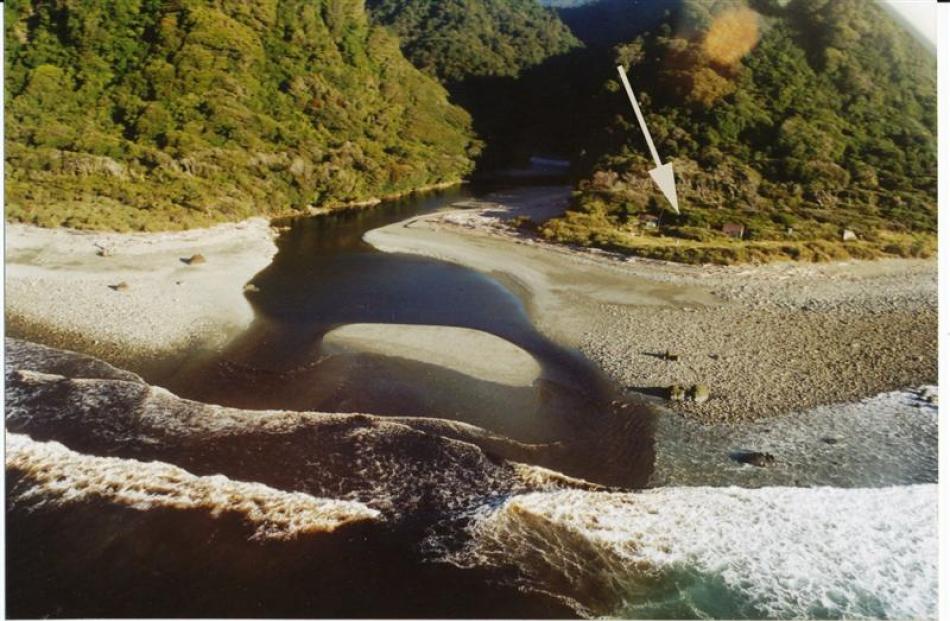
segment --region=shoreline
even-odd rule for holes
[[[192,348],[218,349],[253,322],[255,314],[244,294],[244,285],[270,264],[276,251],[275,234],[267,220],[256,218],[241,222],[179,232],[143,233],[86,232],[67,229],[49,229],[14,223],[6,223],[6,292],[5,315],[9,334],[93,355],[134,371],[144,364],[172,364],[179,353]]]
[[[384,195],[380,197],[373,197],[349,202],[317,207],[308,207],[306,213],[286,214],[276,214],[268,219],[275,221],[304,216],[319,216],[339,212],[362,209],[376,206],[383,202],[397,200],[420,194],[448,189],[470,183],[464,179],[424,185],[410,190]]]
[[[369,231],[363,239],[380,250],[425,255],[489,273],[523,301],[529,316],[541,332],[559,343],[578,349],[623,389],[704,422],[741,422],[866,398],[890,391],[936,383],[936,261],[897,259],[814,264],[790,263],[731,266],[696,266],[661,262],[551,244],[521,233],[507,222],[519,216],[541,221],[564,209],[570,192],[564,187],[535,186],[458,202],[459,210],[443,210]],[[88,353],[133,370],[173,363],[185,349],[218,350],[250,324],[255,315],[242,290],[245,283],[270,264],[276,251],[275,232],[267,220],[261,218],[181,232],[119,234],[43,228],[7,223],[7,287],[6,318],[10,334],[54,346]],[[669,385],[708,384],[712,398],[705,404],[665,401]],[[183,260],[195,254],[207,255],[205,264],[187,265]]]
[[[244,295],[244,286],[271,263],[276,253],[281,220],[372,207],[382,202],[447,189],[468,183],[462,179],[430,184],[402,192],[328,207],[310,208],[306,214],[274,214],[179,231],[122,232],[43,227],[14,221],[6,221],[5,246],[7,299],[4,310],[8,334],[63,349],[81,351],[133,370],[173,366],[184,351],[195,348],[218,351],[253,322],[254,312]],[[196,254],[206,255],[207,262],[192,267],[183,260]],[[226,264],[212,260],[213,255],[225,259]]]
[[[937,309],[936,260],[897,259],[811,264],[793,263],[729,266],[694,266],[631,258],[599,251],[557,246],[520,234],[506,222],[520,216],[542,221],[567,205],[568,190],[559,186],[502,192],[458,204],[467,208],[421,216],[368,232],[363,239],[383,252],[407,252],[449,261],[491,274],[522,298],[537,328],[555,340],[579,349],[617,383],[632,393],[663,398],[670,385],[707,384],[713,397],[704,404],[662,401],[664,407],[706,422],[731,423],[756,420],[833,404],[856,401],[886,392],[937,382]]]

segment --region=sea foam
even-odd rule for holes
[[[358,502],[316,497],[302,493],[281,491],[262,484],[234,481],[222,475],[198,476],[166,463],[85,455],[70,450],[56,442],[37,442],[22,434],[6,433],[6,468],[23,476],[8,492],[13,503],[31,506],[51,505],[64,506],[97,499],[143,511],[161,508],[184,510],[204,510],[215,516],[228,512],[238,513],[254,530],[254,539],[289,540],[303,534],[332,531],[348,523],[376,519],[380,513]]]
[[[665,488],[636,493],[569,491],[532,493],[511,498],[472,525],[474,544],[448,560],[461,565],[516,565],[524,575],[528,587],[553,593],[568,593],[580,613],[629,617],[824,618],[935,618],[937,607],[937,485],[922,485],[868,489],[807,488]]]

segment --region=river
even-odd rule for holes
[[[436,417],[470,423],[521,442],[548,445],[537,457],[536,463],[598,483],[634,488],[644,486],[653,469],[651,410],[636,402],[628,404],[599,370],[576,351],[553,343],[534,328],[526,312],[524,301],[489,275],[449,263],[411,255],[379,252],[363,241],[364,232],[446,207],[497,188],[465,186],[322,216],[290,219],[275,223],[283,229],[273,263],[252,280],[258,291],[247,294],[257,316],[252,326],[223,352],[207,357],[200,353],[171,373],[146,375],[146,379],[188,399],[242,408],[332,412],[357,412],[390,416]],[[530,386],[508,386],[397,356],[327,351],[322,342],[324,335],[338,326],[362,323],[403,324],[465,327],[498,336],[528,352],[541,365],[541,376]]]

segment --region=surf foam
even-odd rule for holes
[[[54,504],[62,506],[94,500],[102,500],[144,511],[159,508],[204,510],[216,517],[226,512],[238,512],[254,529],[254,539],[291,540],[303,534],[332,531],[348,523],[376,519],[380,513],[358,502],[314,497],[303,493],[280,491],[262,484],[234,481],[222,475],[196,476],[180,468],[161,462],[142,462],[130,459],[91,456],[72,451],[58,442],[38,442],[22,434],[6,433],[7,469],[17,471],[25,477],[9,492],[12,502],[35,506]]]
[[[473,525],[474,544],[450,560],[461,565],[516,565],[524,573],[531,588],[556,593],[569,593],[581,613],[634,617],[833,618],[837,617],[924,618],[937,616],[937,485],[924,485],[870,489],[804,488],[666,488],[637,493],[569,491],[533,493],[512,498]]]

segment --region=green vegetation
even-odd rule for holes
[[[551,0],[584,47],[550,9],[527,0],[369,0],[371,23],[359,0],[120,0],[14,0],[6,4],[7,217],[48,226],[149,230],[182,228],[262,214],[290,214],[462,179],[481,150],[480,169],[503,168],[538,152],[571,158],[579,181],[571,211],[536,230],[547,239],[672,260],[721,262],[932,254],[936,244],[936,59],[882,9],[863,0]],[[646,174],[653,164],[613,68],[626,65],[661,154],[675,162],[682,215],[672,214]],[[723,232],[724,225],[742,225],[741,242]],[[438,78],[470,115],[450,102]]]
[[[376,22],[390,26],[399,37],[407,57],[418,67],[446,82],[459,82],[474,77],[502,76],[515,77],[525,68],[537,65],[549,57],[566,52],[578,45],[577,41],[551,10],[543,8],[534,0],[369,0],[367,6]]]
[[[177,229],[262,214],[292,213],[313,205],[330,205],[407,191],[429,184],[458,180],[469,172],[478,147],[471,137],[471,120],[464,111],[450,104],[440,84],[416,70],[402,55],[393,35],[369,23],[359,0],[118,0],[13,0],[6,3],[6,201],[8,218],[49,226],[127,230]]]
[[[541,150],[559,149],[573,143],[564,137],[562,119],[550,110],[551,100],[538,101],[539,94],[546,94],[566,76],[575,76],[575,71],[556,76],[553,64],[575,56],[580,44],[552,10],[540,6],[536,0],[368,0],[367,7],[373,20],[388,27],[399,36],[404,53],[417,67],[439,79],[450,92],[452,101],[466,109],[473,116],[473,126],[485,146],[479,157],[477,175],[524,164],[529,156]]]
[[[936,59],[875,4],[857,0],[684,0],[657,26],[609,49],[600,95],[573,116],[589,122],[579,167],[585,178],[579,185],[571,211],[541,228],[543,237],[568,243],[597,246],[650,257],[699,262],[763,261],[778,258],[812,260],[853,256],[924,256],[934,251],[936,226]],[[626,65],[661,155],[675,162],[682,215],[672,214],[646,173],[653,166],[641,133],[612,67],[617,63]],[[744,241],[738,242],[721,232],[724,224],[743,225]],[[844,230],[854,231],[858,240],[843,241]],[[661,216],[656,229],[648,215]]]

